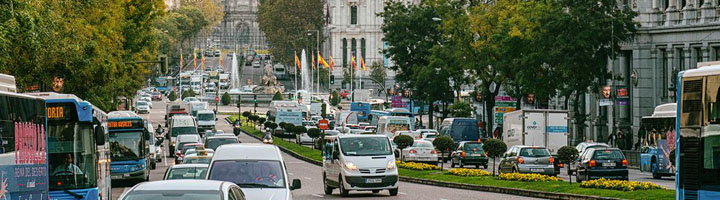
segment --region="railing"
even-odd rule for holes
[[[638,168],[640,165],[640,152],[638,151],[626,150],[622,150],[628,162],[628,167],[633,168]]]

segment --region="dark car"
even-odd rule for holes
[[[627,166],[628,162],[620,149],[616,148],[591,148],[581,157],[579,162],[576,167],[576,174],[578,182],[602,178],[609,179],[628,180],[628,170]]]
[[[483,166],[486,170],[488,167],[488,158],[486,154],[482,148],[482,143],[473,141],[464,141],[460,142],[456,150],[451,153],[451,167],[455,167],[457,164],[461,168],[467,165],[475,165],[475,168],[479,168],[479,166]]]

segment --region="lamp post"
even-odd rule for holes
[[[318,29],[316,30],[308,30],[308,36],[310,36],[314,33],[311,32],[317,32],[315,33],[316,37],[316,51],[318,54],[318,56],[320,51],[319,47],[319,43],[320,37],[319,39],[320,33],[319,35],[320,30]],[[319,68],[320,70],[319,61],[318,64],[318,73],[317,71],[318,76],[317,93],[319,93],[320,77]],[[312,84],[312,82],[310,83]],[[312,85],[311,86],[312,89]],[[312,74],[311,75],[312,77]],[[312,94],[312,91],[311,92]]]

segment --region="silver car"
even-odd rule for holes
[[[499,165],[499,171],[502,173],[533,173],[549,175],[557,175],[558,173],[554,166],[554,157],[551,156],[549,152],[545,147],[535,146],[523,146],[517,145],[511,147],[503,156]]]
[[[437,164],[438,160],[438,156],[436,151],[432,143],[428,141],[424,140],[415,140],[412,146],[406,148],[402,150],[402,159],[407,162],[423,162],[431,164]]]
[[[245,200],[245,196],[242,190],[236,185],[230,182],[206,180],[165,180],[161,181],[143,182],[136,185],[121,195],[119,199],[122,200],[143,200],[147,199],[160,200],[193,199],[216,200],[230,199]]]

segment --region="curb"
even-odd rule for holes
[[[443,187],[478,191],[498,193],[508,194],[520,196],[540,198],[566,200],[617,200],[617,198],[602,197],[596,196],[561,193],[530,190],[490,186],[488,186],[467,184],[433,180],[408,177],[404,176],[400,176],[400,181],[419,184]],[[276,145],[280,150],[298,159],[318,166],[322,166],[322,162],[311,159],[283,147]],[[262,140],[258,137],[241,130],[245,134],[258,140]]]

